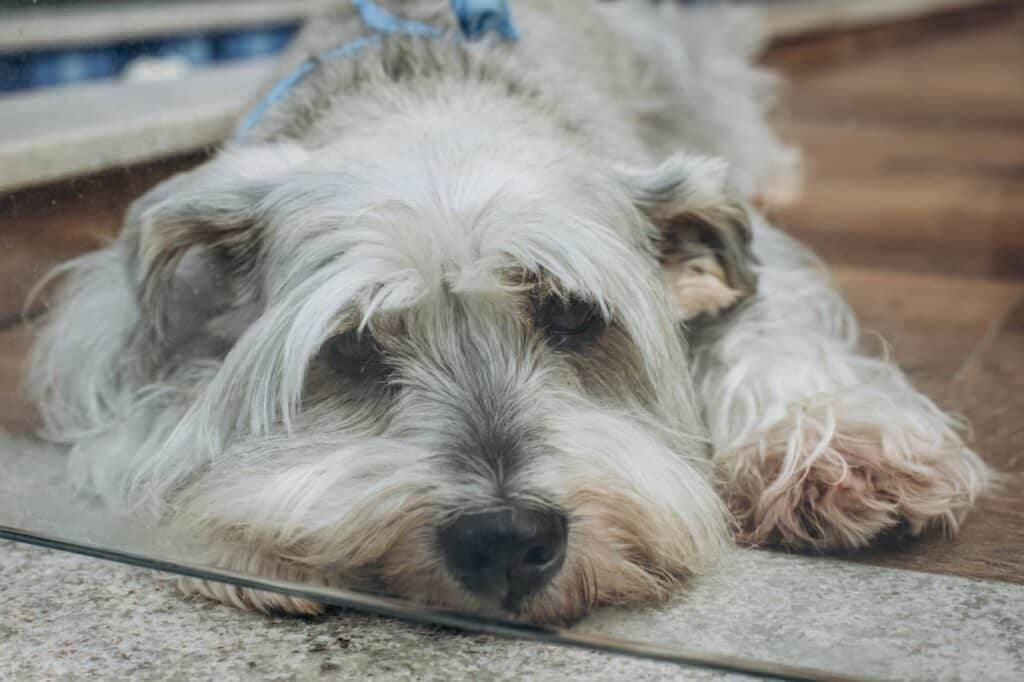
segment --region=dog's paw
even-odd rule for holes
[[[934,528],[953,535],[987,482],[988,468],[956,438],[944,440],[939,448],[907,433],[896,434],[863,423],[841,424],[822,429],[806,420],[768,433],[760,440],[717,459],[717,468],[722,494],[740,526],[739,541],[753,545],[775,545],[799,550],[842,551],[861,549],[881,537],[894,533],[914,537]]]
[[[178,588],[186,595],[197,595],[245,610],[250,610],[266,613],[283,613],[295,615],[318,615],[324,612],[326,605],[315,601],[287,595],[241,587],[236,585],[193,578],[182,578],[178,580]]]

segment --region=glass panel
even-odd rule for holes
[[[1019,13],[999,8],[953,42],[927,37],[909,53],[899,40],[875,55],[817,35],[871,15],[806,13],[802,2],[768,14],[783,36],[764,60],[784,66],[796,92],[787,133],[806,144],[814,172],[803,201],[771,211],[793,236],[822,252],[864,325],[894,339],[906,375],[855,339],[847,309],[815,264],[759,213],[791,189],[779,181],[796,159],[760,119],[762,79],[735,54],[713,52],[744,85],[721,92],[685,69],[711,68],[689,53],[653,54],[631,34],[671,26],[689,43],[732,35],[724,15],[667,11],[620,36],[655,71],[639,73],[608,57],[571,18],[523,1],[520,29],[558,26],[553,70],[464,51],[423,16],[404,52],[376,36],[396,18],[370,14],[366,30],[313,31],[298,39],[319,63],[287,50],[302,16],[329,3],[237,3],[238,11],[184,1],[136,3],[0,3],[0,538],[186,576],[195,592],[260,608],[307,612],[329,604],[412,621],[694,666],[701,676],[735,671],[791,679],[1012,679],[1024,675],[1024,522],[1019,486],[983,502],[954,542],[941,535],[960,526],[990,473],[965,447],[1017,477],[1024,283],[1016,204],[1021,148],[1011,133],[1024,110],[1001,65],[1020,62]],[[430,69],[468,70],[498,105],[487,108]],[[934,81],[930,65],[966,62],[975,70]],[[483,23],[494,42],[516,40],[500,17]],[[799,546],[807,555],[731,547],[737,534],[742,545]],[[980,428],[968,436],[944,411],[964,411]],[[450,32],[472,40],[475,23],[451,21]],[[921,238],[937,224],[953,223],[939,239]]]
[[[415,602],[372,591],[344,589],[229,570],[197,560],[199,553],[171,540],[159,526],[139,523],[138,517],[115,514],[98,499],[72,494],[65,472],[64,453],[27,438],[8,437],[0,450],[0,538],[71,552],[175,574],[277,593],[415,622],[447,626],[495,635],[647,658],[717,670],[754,673],[784,679],[845,679],[841,676],[797,665],[788,665],[679,646],[663,646],[657,641],[630,640],[628,629],[612,626],[609,633],[588,628],[564,629],[458,611],[427,608]]]

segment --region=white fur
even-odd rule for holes
[[[990,479],[989,469],[959,438],[960,424],[917,390],[891,360],[867,356],[858,348],[859,332],[853,312],[838,293],[822,263],[809,252],[761,220],[755,223],[755,248],[761,261],[759,294],[752,304],[738,311],[725,329],[708,331],[707,340],[696,347],[694,373],[715,450],[716,466],[724,494],[743,521],[750,541],[832,549],[860,549],[883,532],[898,529],[916,535],[935,525],[952,534]],[[835,493],[802,510],[798,502],[816,485]]]
[[[792,177],[796,157],[775,139],[764,118],[769,79],[747,63],[751,44],[741,23],[633,3],[600,9],[584,0],[553,4],[523,0],[519,17],[526,37],[518,47],[485,42],[462,52],[432,43],[394,43],[317,72],[259,125],[256,137],[157,187],[133,205],[119,243],[63,266],[64,287],[35,347],[31,385],[52,439],[69,444],[73,476],[115,505],[156,516],[171,530],[207,547],[209,561],[239,570],[331,584],[381,588],[436,604],[490,612],[495,605],[458,586],[438,549],[437,529],[463,514],[511,505],[556,506],[568,517],[568,551],[562,571],[517,614],[538,621],[569,622],[597,605],[665,599],[684,576],[710,568],[730,543],[729,503],[749,540],[825,548],[861,546],[903,523],[915,534],[936,525],[953,531],[986,481],[986,469],[960,442],[953,423],[887,362],[859,354],[854,318],[812,255],[755,217],[753,233],[760,293],[724,311],[748,293],[723,280],[748,257],[746,196],[781,192],[778,180]],[[590,302],[609,327],[592,344],[572,352],[553,346],[533,306],[569,296]],[[390,364],[390,379],[370,385],[336,374],[325,359],[325,343],[350,329],[372,335]],[[188,580],[184,588],[248,608],[314,612],[317,604]],[[350,10],[309,27],[290,61],[360,30]],[[657,258],[657,230],[694,251],[690,277],[664,282]],[[407,2],[395,11],[443,22],[442,2]],[[666,138],[688,150],[651,167]]]

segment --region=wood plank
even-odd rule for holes
[[[855,114],[848,117],[791,119],[782,123],[779,127],[784,138],[795,141],[804,152],[807,178],[812,185],[819,180],[855,182],[881,174],[910,175],[979,176],[1008,179],[1024,176],[1024,136],[1017,131],[963,126],[954,124],[941,127],[925,127],[900,124],[894,121],[864,120]]]
[[[792,0],[767,4],[763,11],[766,30],[776,40],[801,38],[810,34],[845,31],[888,23],[915,20],[937,13],[959,12],[993,4],[996,0],[842,0],[826,2],[819,0]]]
[[[793,72],[811,72],[889,52],[899,53],[916,45],[933,43],[938,38],[953,39],[969,33],[973,34],[980,28],[998,28],[1019,19],[1022,3],[1018,0],[1004,0],[1000,2],[984,3],[960,11],[930,12],[900,20],[872,23],[843,30],[808,30],[791,36],[777,35],[763,59],[767,64]],[[983,55],[987,52],[984,48],[975,54]]]
[[[878,69],[853,69],[804,80],[801,84],[801,96],[790,100],[789,110],[797,117],[815,118],[858,115],[869,120],[884,119],[947,127],[955,121],[958,125],[991,126],[1019,130],[1024,111],[1024,87],[1015,87],[1014,73],[1010,69],[996,71],[989,67],[962,68],[956,73],[925,73],[893,63],[877,65]],[[950,102],[957,102],[955,110],[951,108]]]
[[[859,120],[903,121],[964,130],[969,124],[1001,127],[1019,131],[1024,110],[1024,72],[1019,65],[1024,63],[1024,40],[1018,39],[1024,32],[1024,3],[1014,3],[1002,21],[975,26],[959,23],[955,34],[932,33],[911,44],[849,56],[840,62],[809,68],[789,67],[795,87],[787,101],[787,110],[798,119],[849,117]],[[811,58],[818,53],[812,44],[800,46]]]
[[[881,172],[852,180],[844,178],[814,177],[808,182],[804,198],[796,205],[773,211],[774,218],[833,262],[983,276],[1014,277],[1024,272],[1024,233],[1019,228],[1024,222],[1024,206],[1016,199],[1024,190],[1024,180],[970,176],[922,175]]]
[[[960,17],[959,24],[962,30],[954,35],[934,35],[910,45],[898,47],[872,55],[901,61],[906,67],[923,68],[930,72],[951,68],[972,67],[983,65],[1011,73],[1024,48],[1019,32],[1024,26],[1024,3],[1018,2],[1002,3],[990,16],[991,20],[983,20],[979,22],[965,21]]]

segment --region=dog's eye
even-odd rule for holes
[[[543,307],[541,315],[541,321],[551,336],[560,341],[570,341],[588,338],[604,327],[604,322],[597,307],[590,303],[579,299],[572,299],[564,300],[556,297],[549,300]]]
[[[379,373],[383,367],[383,361],[380,350],[376,342],[368,332],[361,332],[354,330],[333,337],[325,343],[326,359],[329,365],[334,369],[339,372],[362,377]]]

